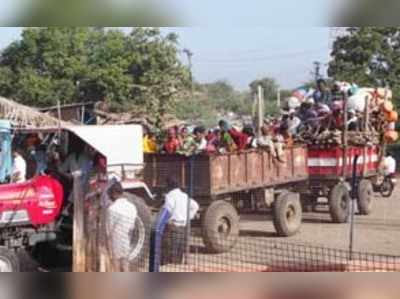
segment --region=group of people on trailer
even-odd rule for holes
[[[203,126],[198,126],[190,130],[188,126],[175,126],[170,128],[158,135],[149,129],[145,132],[143,140],[144,152],[149,153],[176,154],[188,156],[199,154],[223,154],[255,148],[267,149],[279,160],[284,160],[283,153],[284,148],[293,146],[300,131],[318,128],[321,132],[326,129],[333,130],[345,127],[343,113],[343,94],[337,91],[335,87],[330,89],[326,81],[321,79],[317,83],[317,90],[302,103],[294,108],[288,107],[282,110],[280,117],[266,117],[260,129],[260,134],[256,134],[256,128],[254,124],[243,124],[241,129],[235,127],[224,120],[219,121],[218,126],[212,129],[207,129]],[[353,109],[349,109],[346,127],[352,132],[361,128],[361,116]]]
[[[274,156],[283,160],[283,151],[285,146],[289,146],[293,144],[290,132],[289,119],[280,121],[272,121],[266,120],[261,130],[262,134],[260,137],[256,137],[255,128],[251,125],[244,125],[241,130],[231,125],[225,120],[220,121],[217,128],[207,130],[202,126],[195,127],[191,132],[187,126],[170,128],[164,133],[165,137],[161,138],[149,130],[146,131],[143,139],[144,153],[158,153],[174,155],[175,154],[189,156],[200,154],[223,154],[257,148],[269,149]]]

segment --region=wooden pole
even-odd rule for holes
[[[74,181],[73,193],[74,203],[74,208],[73,231],[73,272],[85,272],[85,248],[86,246],[85,241],[84,218],[84,203],[83,192],[81,182],[81,173],[76,171],[73,175]]]
[[[369,130],[369,104],[370,106],[369,98],[370,97],[366,96],[365,101],[364,120],[364,129],[363,127],[364,134],[367,134]],[[364,146],[363,157],[363,176],[365,177],[367,173],[367,148],[368,147]]]
[[[343,146],[343,170],[342,168],[343,174],[343,179],[346,180],[347,157],[348,141],[348,99],[347,94],[344,94],[344,106],[343,110],[344,116],[344,124],[342,140]]]
[[[258,110],[257,117],[257,133],[258,137],[261,137],[261,129],[263,125],[264,113],[264,100],[263,91],[264,93],[262,86],[258,86],[258,99],[257,112]]]
[[[61,123],[62,119],[61,110],[61,106],[60,101],[57,101],[57,109],[58,125],[60,131],[61,129]]]

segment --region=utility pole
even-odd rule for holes
[[[314,70],[315,81],[317,81],[322,78],[321,73],[321,62],[317,61],[313,63],[315,64],[314,65],[315,71]]]

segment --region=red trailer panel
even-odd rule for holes
[[[311,176],[323,178],[328,176],[331,177],[340,177],[344,175],[347,177],[351,177],[353,168],[353,163],[354,159],[357,155],[360,156],[357,167],[357,171],[366,175],[376,174],[379,166],[381,151],[379,147],[375,146],[373,147],[349,147],[346,151],[346,162],[343,161],[344,149],[339,147],[322,149],[320,148],[310,148],[308,151],[308,161],[309,175]]]

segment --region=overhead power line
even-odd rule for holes
[[[233,57],[225,59],[219,59],[207,58],[201,57],[201,54],[197,56],[196,63],[219,64],[237,64],[250,63],[266,61],[274,60],[279,59],[288,59],[293,58],[319,53],[323,51],[329,51],[325,46],[324,48],[314,49],[296,52],[275,54],[259,56],[249,56],[245,58],[241,58]]]

